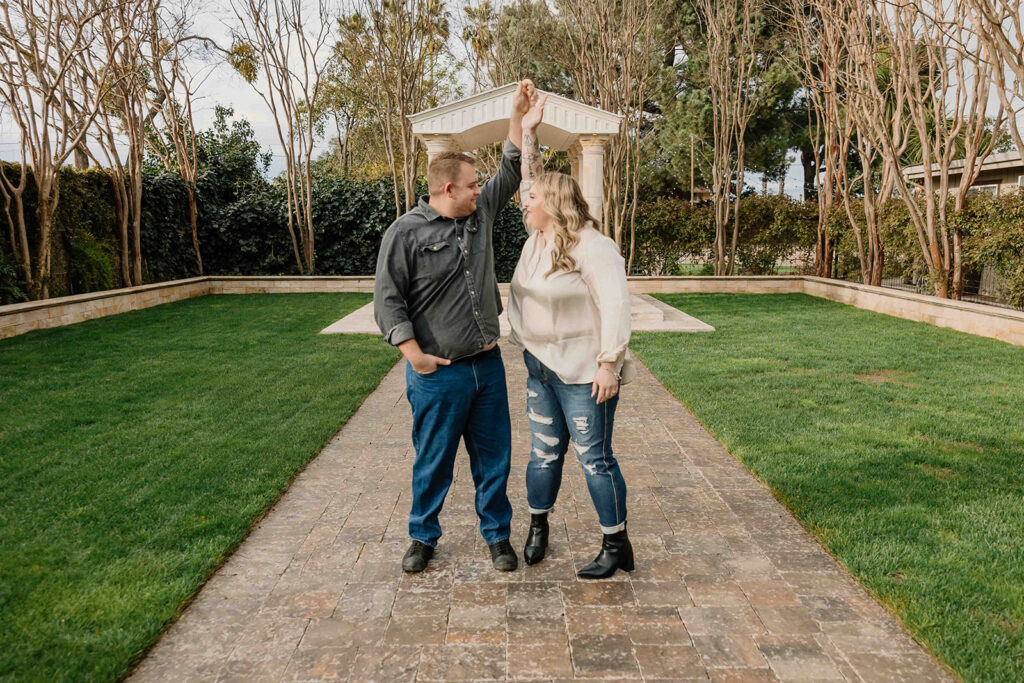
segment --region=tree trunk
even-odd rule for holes
[[[189,215],[193,246],[196,258],[199,276],[204,276],[204,270],[199,243],[197,229],[197,204],[195,196],[195,189],[191,186],[187,186],[187,191],[189,206]]]
[[[287,200],[287,209],[288,217],[287,226],[291,239],[298,269],[300,275],[304,274],[303,262],[295,230],[295,213],[293,210],[293,188],[292,177],[293,175],[290,162],[286,162],[286,168],[287,180],[286,184]],[[301,226],[298,227],[301,231]]]
[[[726,270],[726,274],[730,276],[735,275],[735,261],[738,239],[740,197],[739,192],[737,192],[733,214],[733,227],[728,255],[728,262]]]
[[[118,227],[120,250],[121,274],[123,287],[132,287],[130,248],[128,225],[129,219],[122,179],[115,173],[112,177],[112,181],[115,185],[114,189],[115,215]]]
[[[964,282],[962,244],[962,237],[958,229],[953,229],[953,264],[952,287],[952,298],[956,300],[961,300],[963,296]]]
[[[39,233],[39,241],[33,275],[33,286],[29,293],[30,298],[34,300],[45,299],[49,297],[50,259],[50,234],[52,222],[53,201],[40,193],[36,214]]]
[[[817,193],[816,186],[816,180],[817,170],[815,167],[815,159],[814,150],[809,147],[801,148],[801,162],[803,170],[803,197],[804,201],[808,201],[816,197]]]
[[[85,146],[84,142],[74,149],[74,165],[77,170],[87,170],[89,167],[89,156]]]
[[[868,266],[864,283],[872,285],[880,285],[883,263],[882,242],[878,222],[878,215],[879,195],[875,188],[872,173],[873,163],[868,159],[865,149],[861,151],[864,193],[863,198],[865,218],[865,224],[868,240]]]
[[[142,263],[141,240],[141,228],[140,230],[141,217],[137,215],[133,219],[132,233],[133,241],[133,278],[136,285],[142,284]]]
[[[31,292],[34,286],[32,274],[30,249],[28,244],[23,195],[27,180],[27,173],[23,164],[20,166],[21,180],[17,186],[9,185],[5,189],[10,191],[10,196],[4,191],[5,205],[5,213],[9,223],[11,247],[15,262],[20,272],[27,291]],[[15,208],[15,216],[12,218],[9,212],[12,202]],[[6,183],[5,179],[0,179],[0,183]],[[4,172],[0,166],[0,173]]]
[[[739,142],[739,148],[737,160],[737,166],[738,170],[733,221],[733,230],[730,249],[727,274],[731,276],[735,274],[735,264],[738,241],[741,196],[744,184],[744,153],[742,135],[738,136]]]
[[[824,278],[831,278],[833,274],[832,259],[834,252],[834,245],[827,233],[823,221],[819,221],[819,225],[815,256],[815,275]]]
[[[881,286],[882,282],[883,269],[884,265],[884,246],[879,238],[874,251],[874,259],[872,265],[871,285],[876,286]]]
[[[129,177],[128,175],[131,225],[134,247],[134,282],[136,286],[143,284],[142,267],[141,232],[142,201],[143,195],[143,169],[144,139],[138,127],[133,127],[129,136],[131,143],[129,150]]]
[[[16,208],[17,223],[20,235],[21,243],[21,255],[20,262],[28,292],[36,285],[32,276],[30,250],[28,242],[23,198],[19,196]]]

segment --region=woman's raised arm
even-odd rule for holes
[[[539,97],[533,89],[530,110],[523,116],[522,123],[523,130],[522,137],[521,160],[521,191],[524,192],[529,190],[533,183],[544,171],[543,162],[537,136],[537,129],[543,117],[543,111],[547,96]]]

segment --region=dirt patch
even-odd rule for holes
[[[1012,634],[1016,634],[1024,629],[1024,622],[1016,622],[1006,618],[1004,615],[984,612],[976,608],[971,608],[967,611],[975,618],[996,624],[1001,628]]]
[[[937,467],[920,463],[919,467],[928,474],[942,481],[948,481],[955,476],[955,472],[951,468],[943,467]]]
[[[911,382],[906,379],[911,376],[911,373],[889,369],[880,369],[866,373],[854,375],[854,379],[863,383],[883,384],[887,383],[896,384],[903,386],[912,387],[919,386],[915,383]]]
[[[972,442],[958,441],[945,441],[926,435],[921,434],[920,437],[924,442],[944,452],[954,452],[964,450],[969,450],[980,453],[984,453],[984,447],[978,444]]]

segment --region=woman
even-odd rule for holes
[[[618,569],[633,571],[635,558],[626,531],[626,485],[612,451],[612,432],[620,384],[625,363],[630,332],[629,296],[623,260],[613,240],[601,234],[576,181],[561,173],[544,173],[535,131],[543,115],[544,100],[539,100],[524,117],[522,155],[524,220],[530,233],[512,279],[509,308],[512,342],[523,347],[528,372],[527,407],[532,434],[532,450],[526,476],[531,523],[523,554],[528,565],[543,560],[548,540],[548,513],[554,506],[561,482],[564,457],[570,444],[579,460],[605,536],[597,558],[577,572],[580,578],[607,578]]]

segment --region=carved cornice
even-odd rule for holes
[[[512,83],[409,116],[415,134],[422,139],[435,135],[450,135],[459,149],[469,150],[503,139],[506,134],[513,93],[517,84]],[[558,95],[541,91],[548,96],[543,122],[537,131],[541,144],[559,150],[567,149],[582,136],[597,136],[608,138],[618,133],[623,117]]]

